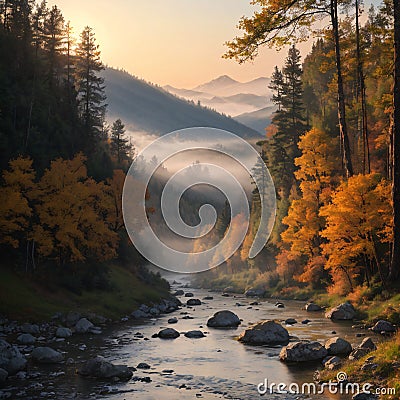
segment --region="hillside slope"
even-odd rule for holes
[[[114,120],[120,117],[130,131],[142,131],[154,134],[161,135],[179,129],[191,127],[213,127],[223,129],[234,133],[244,138],[256,138],[260,136],[258,132],[228,117],[211,110],[179,98],[167,92],[161,88],[147,83],[123,71],[107,68],[103,73],[106,83],[106,89],[108,108],[108,120]]]

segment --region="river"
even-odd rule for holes
[[[322,366],[318,363],[313,364],[289,365],[279,361],[280,347],[273,348],[260,346],[256,347],[242,344],[234,339],[249,325],[264,319],[276,319],[282,321],[288,318],[294,318],[299,322],[292,326],[286,326],[290,334],[299,338],[323,341],[334,336],[339,336],[359,345],[363,338],[355,336],[358,332],[364,335],[366,331],[351,329],[352,322],[334,322],[324,318],[323,312],[309,313],[302,309],[304,302],[284,301],[285,308],[276,308],[275,300],[247,298],[242,295],[233,295],[225,298],[222,294],[200,289],[184,288],[185,292],[190,291],[197,298],[202,300],[202,305],[187,308],[185,296],[180,297],[184,307],[173,313],[140,323],[130,321],[106,328],[100,336],[75,335],[67,342],[57,343],[59,349],[65,352],[66,358],[71,358],[75,361],[55,367],[31,366],[29,372],[38,374],[35,379],[15,380],[11,382],[14,387],[12,398],[29,399],[45,398],[64,399],[102,399],[125,400],[138,399],[142,400],[208,399],[225,398],[247,400],[259,398],[257,385],[267,379],[269,383],[295,383],[312,382],[314,371]],[[81,377],[75,373],[85,359],[100,354],[110,361],[135,367],[142,362],[149,364],[151,369],[134,371],[134,379],[124,383],[107,384]],[[224,309],[234,311],[243,321],[239,328],[226,330],[207,328],[206,322],[215,312]],[[163,327],[172,327],[180,332],[199,329],[206,333],[206,337],[199,339],[189,339],[182,335],[175,340],[164,340],[151,337]],[[266,394],[268,399],[294,399],[296,396]],[[174,315],[179,321],[172,325],[166,321]],[[182,288],[183,284],[178,282],[171,289]],[[306,319],[312,320],[307,325],[300,322]],[[203,300],[207,296],[212,296],[213,300]],[[259,305],[249,305],[257,300]],[[330,398],[326,393],[321,399]]]

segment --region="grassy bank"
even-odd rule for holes
[[[147,282],[138,278],[137,274],[118,265],[112,265],[107,270],[107,287],[100,289],[87,289],[73,290],[61,284],[50,274],[48,281],[38,280],[34,276],[16,272],[10,269],[2,269],[0,283],[0,314],[13,319],[22,320],[39,321],[48,319],[57,312],[67,312],[72,310],[84,313],[95,313],[109,318],[116,319],[133,311],[137,305],[143,303],[156,302],[162,298],[168,296],[168,285],[160,279],[147,279]]]

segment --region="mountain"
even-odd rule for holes
[[[176,88],[170,85],[162,87],[169,92],[185,99],[200,103],[227,115],[234,116],[252,112],[271,105],[271,91],[268,87],[270,83],[270,78],[262,77],[246,82],[239,82],[226,75],[224,75],[191,89]]]
[[[263,135],[265,135],[265,128],[270,125],[273,114],[276,110],[276,106],[269,106],[254,112],[246,113],[236,116],[234,119],[245,125],[250,127],[258,132]]]
[[[124,122],[128,130],[132,132],[145,132],[159,136],[175,130],[190,127],[200,126],[220,128],[234,133],[244,138],[259,138],[259,133],[231,118],[220,114],[214,111],[177,97],[158,86],[150,84],[123,71],[107,67],[102,74],[105,79],[108,108],[108,119],[112,121],[119,118]]]

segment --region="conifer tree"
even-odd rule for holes
[[[110,142],[112,154],[117,157],[117,162],[119,166],[122,161],[129,159],[132,151],[132,146],[128,138],[126,138],[125,131],[125,127],[121,120],[117,119],[113,124],[111,130],[111,138]]]

